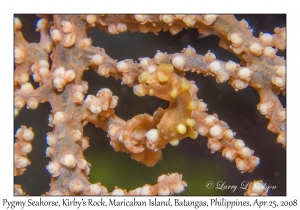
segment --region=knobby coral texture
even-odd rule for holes
[[[14,151],[15,195],[42,195],[171,195],[249,195],[253,194],[286,195],[286,142],[285,95],[286,88],[285,37],[285,15],[101,15],[16,15],[14,21],[15,55],[14,87],[15,105],[15,136]]]

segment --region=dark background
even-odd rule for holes
[[[87,124],[84,128],[84,135],[90,137],[90,147],[83,152],[87,160],[92,164],[90,178],[90,182],[100,182],[112,191],[116,185],[121,188],[132,189],[148,184],[155,184],[157,179],[161,174],[177,172],[183,174],[183,180],[187,182],[188,186],[182,195],[243,195],[244,190],[240,189],[234,190],[206,189],[205,184],[209,181],[224,183],[227,185],[240,187],[243,181],[262,180],[268,185],[277,187],[270,191],[269,195],[286,195],[286,150],[276,143],[276,135],[266,129],[268,120],[260,114],[256,107],[259,102],[258,92],[250,87],[236,92],[230,85],[217,83],[214,77],[207,77],[193,73],[187,73],[186,77],[190,80],[194,80],[199,88],[198,97],[207,103],[210,114],[217,113],[220,119],[228,123],[232,130],[237,133],[236,137],[244,140],[247,146],[255,151],[255,155],[261,158],[261,164],[251,173],[242,174],[236,168],[235,163],[231,163],[218,152],[213,155],[207,147],[207,138],[200,136],[195,140],[186,138],[176,147],[169,145],[163,151],[163,159],[153,167],[148,167],[132,160],[128,154],[113,151],[106,133],[92,124]],[[140,57],[153,57],[157,50],[169,53],[179,52],[188,45],[194,47],[198,53],[203,55],[209,50],[215,53],[218,59],[225,61],[232,60],[239,62],[238,58],[232,53],[226,51],[219,47],[219,38],[215,36],[202,37],[195,29],[184,30],[180,33],[173,36],[168,32],[159,32],[158,36],[151,33],[146,34],[126,32],[118,35],[110,35],[93,27],[89,34],[93,41],[93,46],[99,46],[105,49],[107,54],[114,59],[131,59],[136,60]],[[46,141],[46,133],[52,131],[48,124],[48,118],[51,108],[49,103],[40,104],[36,110],[28,110],[24,107],[14,122],[15,132],[22,124],[33,128],[35,135],[33,142],[33,151],[28,155],[32,163],[23,176],[15,177],[15,183],[22,184],[24,191],[31,195],[40,195],[49,190],[50,176],[45,168],[50,159],[45,157]],[[129,119],[138,114],[145,113],[152,114],[159,107],[168,108],[168,102],[149,96],[139,97],[134,95],[132,89],[111,78],[100,77],[94,71],[90,70],[85,72],[83,79],[89,83],[88,94],[96,94],[100,88],[108,87],[120,98],[115,110],[117,115],[125,120]],[[236,15],[237,20],[246,19],[253,30],[253,35],[258,36],[260,32],[266,32],[273,33],[274,28],[286,26],[286,15],[282,14],[278,15],[241,15]],[[39,42],[39,33],[35,31],[37,18],[35,15],[14,15],[21,19],[23,26],[21,31],[29,42]],[[279,97],[284,107],[286,106],[286,97],[281,95]],[[285,57],[285,51],[277,54]],[[13,155],[10,159],[13,163]]]

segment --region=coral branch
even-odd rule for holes
[[[248,188],[244,194],[244,195],[249,196],[249,195],[252,196],[257,196],[268,195],[269,190],[265,185],[262,180],[256,180],[254,181],[249,183]]]
[[[51,112],[49,116],[49,126],[54,128],[46,137],[48,146],[45,153],[50,160],[46,168],[51,175],[50,189],[45,195],[170,195],[183,192],[187,184],[178,173],[159,176],[157,185],[148,185],[128,191],[117,187],[111,193],[99,182],[93,184],[88,180],[91,165],[86,158],[84,152],[90,145],[89,137],[85,134],[84,128],[89,122],[106,132],[115,151],[120,151],[130,154],[131,158],[148,166],[154,166],[162,157],[162,151],[169,144],[173,146],[182,145],[181,141],[188,138],[197,139],[199,134],[208,139],[207,147],[213,152],[220,151],[224,157],[231,162],[235,161],[237,169],[241,172],[252,172],[260,163],[260,158],[254,156],[254,151],[246,146],[251,139],[235,138],[236,134],[217,114],[208,112],[207,105],[199,96],[197,82],[187,79],[190,72],[215,77],[218,83],[228,82],[236,91],[244,89],[249,86],[257,89],[260,99],[256,109],[269,120],[268,130],[278,135],[277,140],[284,148],[286,143],[286,124],[285,111],[278,97],[280,93],[285,94],[286,70],[284,58],[277,55],[277,50],[285,50],[285,28],[275,28],[275,34],[261,33],[258,38],[252,35],[252,30],[245,20],[238,21],[233,15],[90,15],[42,15],[37,24],[37,30],[40,34],[40,41],[36,43],[28,43],[21,32],[22,24],[18,18],[15,19],[15,77],[14,81],[15,91],[15,116],[17,117],[25,106],[29,109],[37,109],[39,103],[50,102]],[[233,53],[240,59],[240,64],[233,60],[223,61],[209,50],[203,55],[197,54],[195,48],[189,45],[180,52],[165,53],[158,51],[152,58],[143,56],[139,58],[139,63],[129,56],[118,61],[109,56],[103,48],[93,46],[88,33],[94,26],[103,29],[110,34],[119,34],[129,30],[143,33],[152,32],[157,35],[161,30],[169,31],[174,35],[187,28],[195,28],[200,34],[217,35],[220,39],[220,46]],[[125,103],[107,87],[102,87],[95,95],[87,90],[92,85],[84,80],[85,71],[92,69],[102,77],[110,77],[133,89],[134,94],[139,97],[154,97],[169,102],[168,108],[155,107],[151,113],[140,113],[126,120],[117,110],[118,103]],[[31,149],[30,142],[33,138],[33,131],[24,126],[16,132],[15,155],[15,175],[22,175],[30,163],[27,155]],[[265,194],[252,189],[255,184],[251,184],[246,194]],[[15,195],[25,194],[20,186],[15,184]]]
[[[15,136],[16,136],[15,148],[14,165],[15,169],[14,170],[14,174],[15,176],[19,176],[23,174],[26,170],[26,166],[30,165],[30,161],[27,157],[27,154],[31,152],[32,148],[31,141],[32,141],[34,137],[34,133],[33,133],[31,128],[27,128],[26,126],[22,126],[22,127],[18,129]]]

